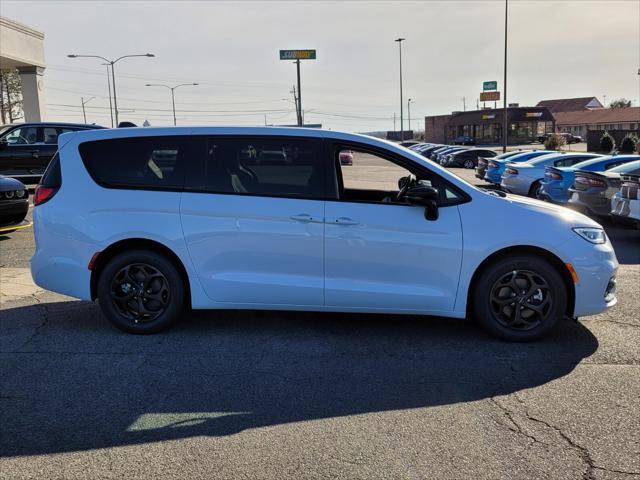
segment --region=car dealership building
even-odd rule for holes
[[[425,141],[444,144],[452,142],[458,136],[468,136],[474,138],[478,144],[498,144],[502,142],[504,115],[504,109],[499,108],[495,109],[485,109],[462,112],[454,112],[449,115],[429,116],[425,118]],[[508,144],[519,144],[534,141],[538,136],[555,130],[555,119],[547,107],[524,107],[514,106],[507,108]]]

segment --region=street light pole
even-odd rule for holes
[[[145,86],[150,87],[156,86],[168,88],[171,92],[172,103],[173,121],[175,127],[177,124],[176,116],[175,101],[175,97],[174,93],[177,88],[184,86],[197,86],[199,83],[183,83],[185,84],[180,84],[173,86],[162,84],[145,84]]]
[[[109,73],[109,63],[105,63],[107,72],[108,90],[110,114],[111,127],[113,128],[114,126],[113,107],[112,104],[111,89],[111,85]]]
[[[394,41],[398,42],[399,48],[399,60],[400,96],[400,137],[401,141],[404,140],[403,119],[403,93],[402,86],[403,88],[402,81],[402,47],[401,49],[402,42],[406,39],[402,38],[399,38]]]
[[[503,110],[503,153],[506,153],[507,149],[508,141],[508,125],[507,102],[507,63],[508,29],[508,0],[505,0],[505,20],[504,33],[505,37],[504,42],[504,87]]]
[[[116,93],[115,75],[114,68],[114,64],[121,60],[126,58],[139,57],[155,57],[155,55],[150,53],[140,54],[128,55],[122,56],[114,60],[110,60],[104,57],[96,55],[85,55],[71,54],[66,56],[69,58],[96,58],[101,59],[108,63],[111,67],[111,71],[113,90],[113,101],[115,116],[115,123],[117,127],[119,121],[118,117],[118,113]]]

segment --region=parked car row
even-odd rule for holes
[[[593,216],[609,216],[632,223],[640,224],[640,215],[637,194],[637,177],[640,173],[640,155],[602,155],[590,153],[566,152],[551,152],[543,150],[533,150],[525,152],[511,152],[491,158],[480,158],[476,170],[476,176],[498,187],[505,192],[528,196],[560,205],[564,205]]]
[[[580,136],[569,133],[563,132],[556,132],[554,133],[546,133],[538,136],[537,139],[540,143],[544,144],[548,139],[551,135],[557,135],[564,138],[567,144],[571,144],[584,142],[584,139]]]
[[[27,183],[37,183],[45,170],[48,164],[58,148],[58,138],[61,134],[76,131],[105,128],[97,125],[47,122],[29,123],[0,125],[0,174],[20,180]]]
[[[491,158],[497,155],[495,151],[483,148],[470,148],[465,146],[455,145],[446,145],[425,143],[408,147],[429,159],[443,166],[450,167],[463,167],[468,169],[472,169],[477,166],[479,158]]]

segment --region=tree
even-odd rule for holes
[[[21,81],[19,72],[15,69],[0,70],[0,123],[5,124],[14,122],[15,120],[23,118],[23,101],[22,96]]]
[[[625,153],[629,154],[635,152],[638,142],[638,138],[635,134],[629,133],[623,139],[620,145],[619,149],[620,153]]]
[[[628,108],[632,106],[632,101],[624,98],[620,98],[609,103],[611,104],[609,105],[611,109],[620,108]]]
[[[614,150],[615,146],[615,140],[606,130],[600,140],[600,148],[602,152],[606,153],[610,153]]]
[[[566,146],[566,140],[564,136],[556,134],[551,134],[547,139],[544,144],[546,150],[560,151],[565,144]]]

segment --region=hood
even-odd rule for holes
[[[7,177],[0,174],[0,191],[5,191],[22,190],[26,189],[25,185],[21,182],[13,178]]]
[[[572,227],[595,227],[602,228],[602,226],[587,216],[569,208],[556,205],[527,197],[507,194],[503,201],[509,202],[515,207],[523,208],[538,213],[542,216],[551,217],[555,220],[563,222]]]

